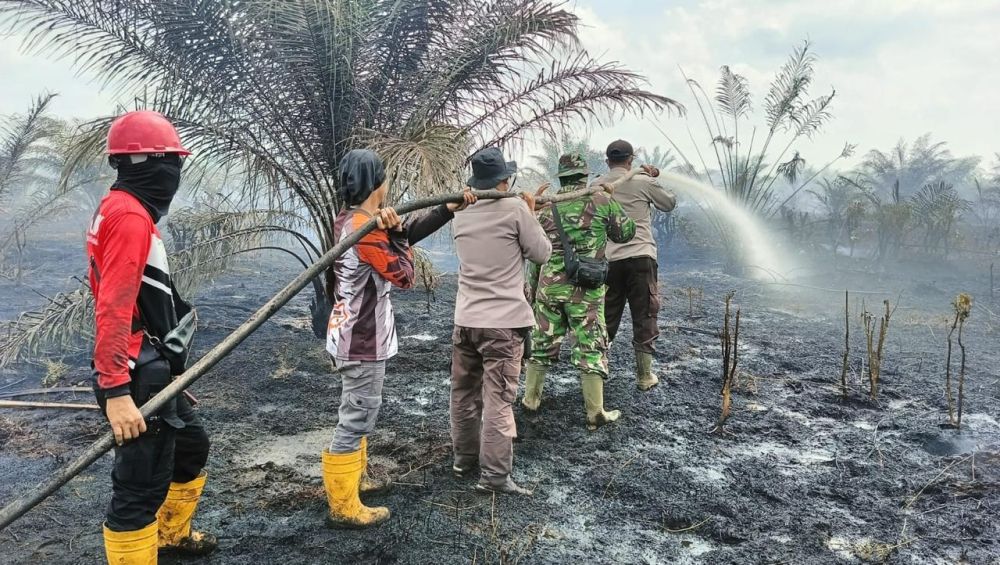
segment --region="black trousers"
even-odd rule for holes
[[[605,312],[609,343],[613,341],[619,329],[626,302],[629,307],[632,319],[633,335],[633,346],[635,350],[650,353],[654,353],[654,344],[659,335],[657,318],[660,307],[656,260],[649,257],[634,257],[610,262],[605,303]]]
[[[171,482],[186,483],[199,476],[207,460],[210,444],[206,431],[186,398],[182,396],[147,421],[147,431],[138,438],[114,449],[115,460],[112,475],[113,493],[106,517],[107,527],[113,531],[131,531],[141,529],[156,521],[156,513],[165,499]],[[156,360],[132,371],[132,398],[139,407],[170,382],[170,371],[165,361]],[[104,400],[98,390],[98,401],[104,407]]]

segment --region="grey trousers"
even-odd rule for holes
[[[511,472],[513,463],[513,440],[516,436],[516,428],[512,406],[518,386],[523,350],[524,332],[516,329],[481,329],[456,326],[453,335],[450,416],[455,463],[462,468],[480,462],[481,482],[497,485],[504,484]]]
[[[329,448],[330,453],[350,453],[360,450],[361,438],[371,433],[374,429],[382,401],[382,391],[385,375],[386,361],[370,362],[348,363],[339,366],[342,379],[342,392],[338,423]]]

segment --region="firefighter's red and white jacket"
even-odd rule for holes
[[[89,265],[89,279],[95,302],[96,334],[93,360],[99,388],[109,397],[129,394],[130,370],[135,367],[143,341],[143,324],[150,328],[169,327],[174,316],[172,291],[166,251],[160,233],[146,209],[134,196],[119,190],[111,190],[103,199],[88,229],[86,247]],[[144,315],[140,319],[140,303]]]

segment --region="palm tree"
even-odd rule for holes
[[[928,183],[912,197],[913,216],[924,231],[923,243],[924,251],[928,253],[942,249],[945,256],[949,251],[954,229],[962,214],[972,210],[971,202],[961,198],[953,185],[941,181]]]
[[[594,60],[577,40],[578,17],[547,0],[0,0],[0,13],[10,28],[25,32],[27,49],[73,58],[81,72],[101,78],[141,106],[159,110],[172,119],[205,168],[222,168],[243,181],[240,190],[246,200],[269,203],[283,218],[301,216],[292,238],[299,242],[316,237],[316,245],[303,247],[308,260],[333,246],[333,221],[341,205],[336,196],[339,160],[349,149],[363,145],[378,151],[386,162],[395,201],[453,188],[470,154],[481,147],[514,143],[530,132],[550,132],[576,118],[601,119],[634,112],[683,110],[675,100],[644,90],[642,77],[618,65]],[[88,162],[99,152],[110,117],[89,123],[74,162]],[[254,210],[242,217],[274,220],[267,210]],[[320,318],[327,304],[317,295],[313,312]],[[241,221],[238,238],[254,231]]]
[[[832,251],[835,257],[846,236],[849,247],[849,255],[853,256],[858,231],[865,212],[865,206],[862,193],[858,190],[856,186],[839,177],[835,179],[823,178],[818,183],[820,191],[808,190],[819,201],[825,214],[829,239]]]
[[[839,155],[804,179],[798,178],[805,165],[805,159],[796,151],[788,161],[784,160],[795,143],[803,138],[812,138],[832,116],[829,110],[836,92],[809,99],[809,89],[813,81],[816,58],[807,40],[795,49],[772,81],[763,102],[766,123],[762,129],[747,123],[752,112],[752,97],[747,80],[727,66],[721,67],[721,76],[713,98],[697,81],[684,77],[697,106],[709,140],[707,152],[695,146],[696,160],[688,158],[670,135],[665,136],[683,161],[685,170],[694,171],[714,186],[718,183],[729,198],[761,216],[771,216],[787,204],[802,190],[837,161],[853,154],[853,146],[847,144]],[[774,183],[782,177],[793,185],[792,193],[779,203],[774,192]]]
[[[56,188],[62,169],[62,159],[71,146],[68,123],[49,116],[48,109],[55,95],[47,93],[36,97],[31,106],[26,112],[5,117],[0,124],[0,208],[3,212],[3,220],[0,224],[0,275],[20,283],[24,272],[23,255],[27,247],[29,230],[46,220],[50,220],[73,207],[73,202],[65,198],[65,193]],[[82,171],[78,171],[71,182],[78,186],[84,186]]]
[[[911,145],[900,139],[892,149],[888,151],[873,149],[866,155],[859,169],[878,190],[888,193],[898,184],[904,197],[912,195],[925,186],[934,182],[960,183],[967,180],[975,170],[979,162],[977,157],[956,159],[947,148],[947,142],[932,142],[929,133],[917,138]]]
[[[46,154],[46,146],[58,132],[58,122],[46,114],[55,94],[44,94],[36,97],[27,113],[5,116],[0,122],[0,204],[9,204],[19,191],[35,179],[36,170]]]
[[[523,170],[530,177],[533,182],[548,182],[558,188],[558,162],[561,155],[569,153],[579,153],[585,156],[591,175],[600,175],[607,171],[607,167],[604,152],[589,146],[588,140],[584,138],[575,138],[565,133],[559,137],[550,137],[543,140],[539,147],[540,152],[530,156],[530,165]]]
[[[338,163],[350,148],[365,145],[380,151],[390,165],[398,200],[414,192],[427,193],[447,186],[473,149],[515,141],[531,130],[545,130],[572,117],[679,107],[674,101],[641,89],[641,77],[616,65],[597,62],[580,47],[576,38],[577,18],[548,0],[485,1],[477,0],[144,0],[117,3],[109,10],[108,0],[0,0],[0,8],[15,26],[28,32],[28,46],[58,55],[71,54],[83,72],[92,72],[130,93],[153,92],[148,105],[170,116],[196,151],[224,164],[241,164],[249,184],[291,194],[305,210],[325,249],[333,243],[332,223],[340,205],[335,196]],[[94,141],[98,143],[104,124],[94,128]]]
[[[641,147],[636,150],[636,160],[638,165],[650,165],[664,171],[672,169],[676,162],[676,156],[668,149],[664,149],[657,145],[651,150]]]
[[[855,188],[864,196],[869,203],[873,218],[876,224],[877,236],[877,244],[875,260],[884,268],[888,261],[898,256],[903,245],[912,220],[913,212],[913,204],[903,197],[899,183],[895,183],[889,194],[884,194],[863,174],[857,173],[851,176],[840,176],[839,181]]]

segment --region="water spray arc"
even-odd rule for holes
[[[658,177],[663,184],[687,196],[694,201],[712,222],[718,224],[719,220],[724,220],[726,225],[715,225],[720,231],[731,225],[739,241],[731,242],[741,248],[746,266],[755,269],[754,276],[772,276],[790,271],[793,263],[780,253],[780,248],[755,217],[745,208],[729,199],[720,191],[682,174],[664,172]]]

